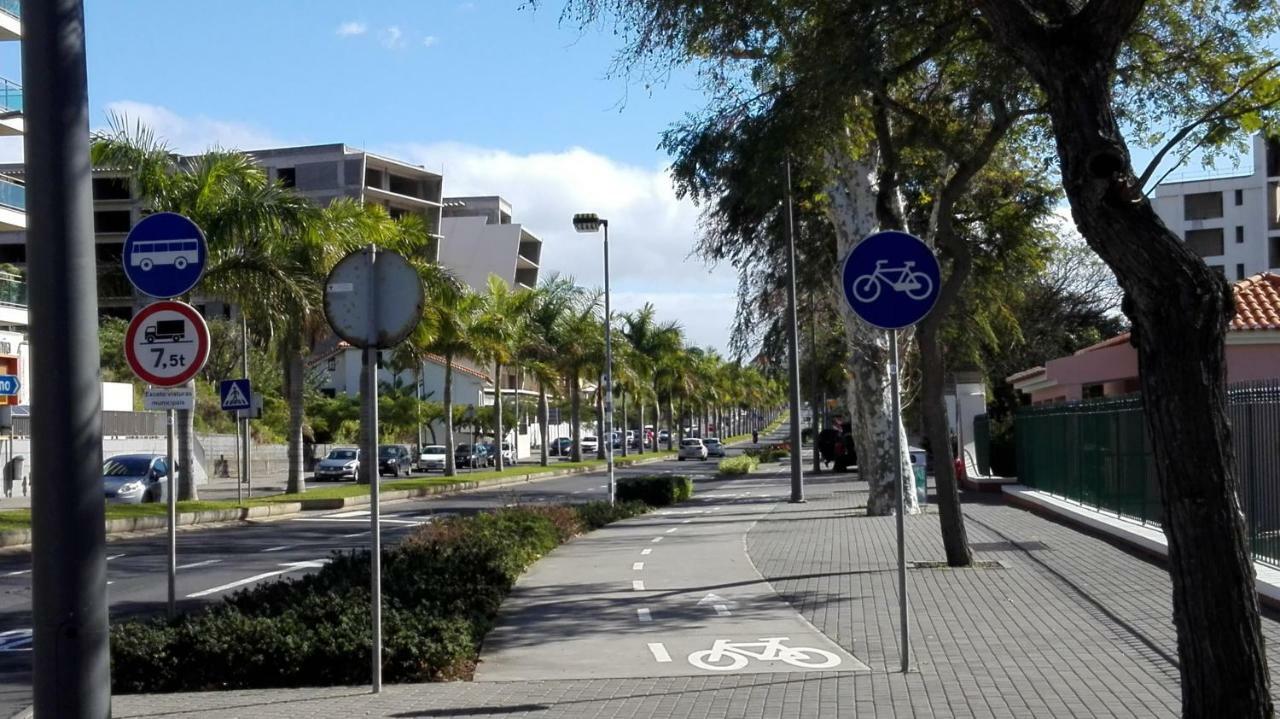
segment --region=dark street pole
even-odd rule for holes
[[[65,719],[106,719],[111,715],[104,521],[101,476],[102,449],[100,368],[83,5],[81,0],[24,0],[21,5],[23,32],[21,51],[24,74],[27,237],[32,355],[40,360],[32,365],[32,598],[34,635],[33,686],[35,716]]]
[[[803,473],[801,451],[800,383],[795,268],[795,243],[790,161],[788,157],[786,164],[787,206],[788,222],[787,275],[787,331],[789,352],[788,378],[790,402],[791,472],[791,490],[790,503],[804,502]]]
[[[826,426],[820,423],[819,410],[818,375],[818,349],[816,343],[816,307],[812,290],[808,292],[810,308],[811,360],[810,378],[811,382],[811,399],[812,415],[811,420],[814,451],[813,455],[813,470],[815,474],[820,473],[821,469],[821,458],[818,448],[818,442],[819,432]]]

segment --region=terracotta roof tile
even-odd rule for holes
[[[1233,285],[1237,313],[1228,327],[1232,331],[1280,330],[1280,275],[1265,272],[1239,281]]]

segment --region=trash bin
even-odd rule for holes
[[[922,505],[926,503],[927,493],[927,476],[926,471],[927,455],[926,450],[916,447],[909,447],[909,452],[914,479],[917,499],[918,503]]]

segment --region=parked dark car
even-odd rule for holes
[[[474,468],[478,468],[488,466],[488,455],[483,445],[460,444],[455,449],[455,466],[459,467]]]
[[[560,437],[553,442],[549,447],[549,454],[553,456],[568,456],[571,452],[573,442],[572,438],[566,437]]]
[[[380,476],[386,475],[397,476],[410,476],[412,468],[412,456],[407,447],[400,445],[381,445],[379,449],[378,466]]]

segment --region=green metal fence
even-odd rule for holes
[[[984,414],[974,416],[974,440],[977,466],[982,476],[990,476],[990,421],[988,416]]]
[[[1108,514],[1158,526],[1161,514],[1161,497],[1143,414],[1140,395],[1022,409],[1015,414],[1015,439],[1019,479],[1023,484]],[[1280,380],[1231,385],[1228,390],[1228,411],[1240,485],[1240,496],[1251,537],[1254,559],[1280,566]]]

